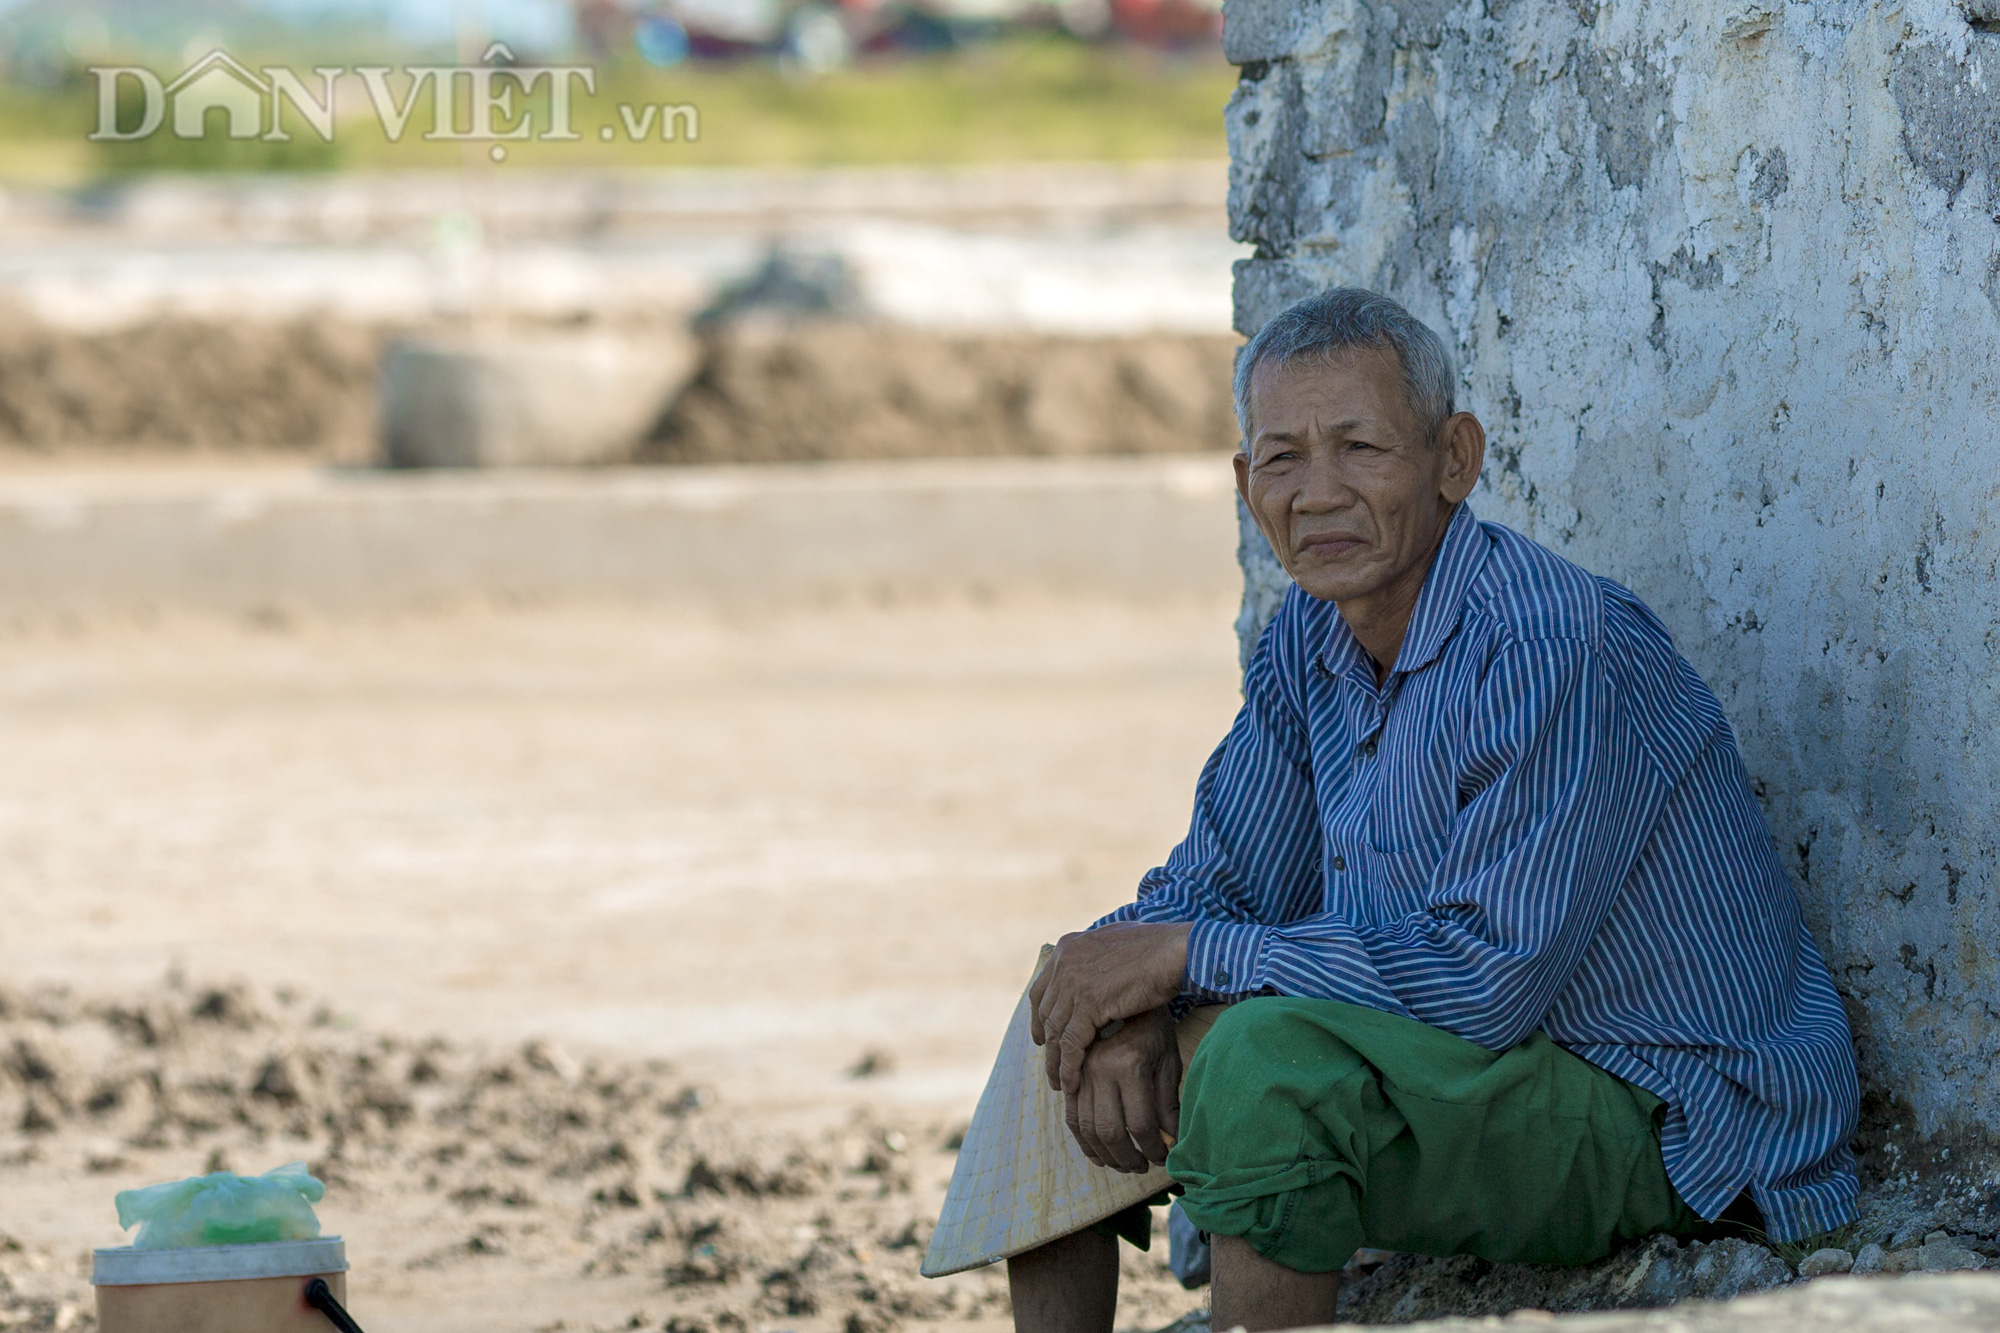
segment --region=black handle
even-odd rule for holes
[[[305,1286],[304,1296],[307,1304],[323,1312],[331,1323],[342,1333],[365,1333],[334,1296],[327,1282],[323,1278],[315,1277]]]

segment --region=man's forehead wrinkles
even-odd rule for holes
[[[1269,427],[1259,429],[1256,441],[1292,442],[1315,435],[1345,435],[1379,429],[1379,423],[1367,417],[1350,417],[1338,421],[1322,422],[1312,419],[1294,427]]]

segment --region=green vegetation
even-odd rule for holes
[[[1756,1237],[1771,1248],[1794,1269],[1809,1255],[1823,1248],[1839,1248],[1854,1254],[1871,1242],[1888,1246],[1889,1236],[1879,1227],[1864,1227],[1858,1223],[1850,1223],[1840,1228],[1818,1235],[1791,1242],[1773,1241],[1761,1234]]]
[[[1236,77],[1217,53],[1183,56],[1082,44],[1055,35],[1008,39],[942,56],[873,62],[821,77],[794,76],[765,63],[687,65],[664,71],[629,62],[600,68],[595,96],[575,90],[576,141],[507,143],[507,167],[572,169],[704,165],[938,164],[1038,160],[1120,160],[1221,157],[1225,151],[1221,113]],[[169,127],[132,144],[87,142],[96,114],[94,83],[79,70],[51,88],[0,80],[0,179],[70,185],[101,176],[154,171],[263,171],[436,169],[484,159],[489,145],[422,139],[434,121],[427,91],[400,143],[388,141],[358,80],[343,81],[335,142],[329,145],[288,113],[289,144],[224,138],[218,112],[208,138],[180,140]],[[699,138],[688,139],[688,114],[674,115],[675,140],[662,141],[658,111],[644,141],[635,141],[620,105],[637,125],[646,107],[695,107]],[[126,96],[122,124],[137,123],[136,96]],[[294,56],[285,63],[301,69],[315,62]],[[544,108],[545,95],[522,104]]]

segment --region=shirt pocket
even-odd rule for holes
[[[1384,849],[1369,845],[1365,851],[1368,885],[1381,919],[1386,920],[1422,911],[1429,885],[1448,843],[1448,838],[1442,837],[1413,847]]]
[[[1371,846],[1386,853],[1429,851],[1440,855],[1457,815],[1454,786],[1441,773],[1426,765],[1413,772],[1408,765],[1383,768],[1368,801],[1366,837]]]

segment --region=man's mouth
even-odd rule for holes
[[[1362,546],[1363,542],[1358,538],[1344,534],[1324,534],[1305,537],[1298,544],[1299,555],[1323,559],[1337,559]]]

